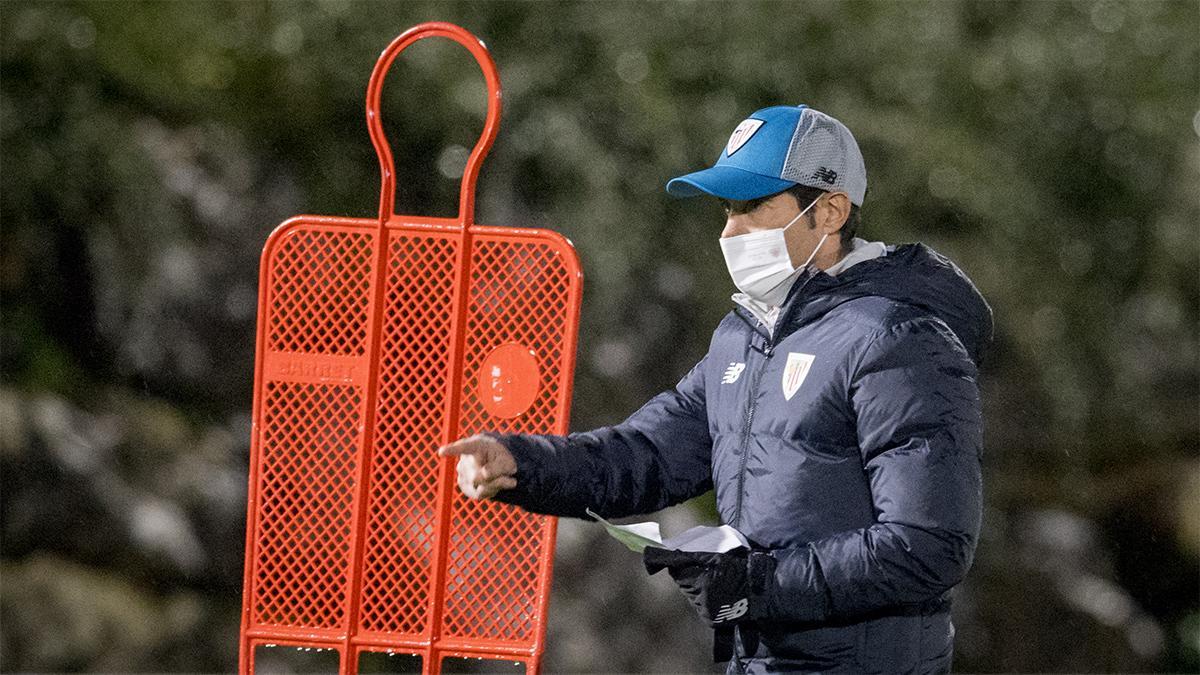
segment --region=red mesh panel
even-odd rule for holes
[[[370,505],[362,596],[361,628],[370,631],[416,634],[425,631],[435,514],[437,460],[434,450],[440,445],[444,431],[456,249],[454,240],[436,236],[412,236],[394,233],[391,238],[379,375],[378,412],[371,475]]]
[[[532,641],[537,613],[534,608],[538,588],[536,582],[543,543],[545,518],[498,503],[469,501],[460,496],[455,500],[451,539],[451,555],[446,584],[447,595],[444,628],[446,635],[523,642]]]
[[[336,628],[345,618],[354,480],[358,460],[360,395],[356,387],[272,382],[267,385],[263,439],[260,462],[258,551],[253,606],[255,623],[297,627]]]
[[[562,413],[561,398],[562,358],[568,334],[568,308],[573,276],[561,253],[549,243],[511,238],[479,236],[473,249],[469,305],[460,426],[462,436],[484,430],[548,433],[558,428]],[[532,639],[535,617],[536,579],[549,520],[499,504],[474,502],[456,497],[452,518],[444,630],[447,635],[526,641]],[[510,342],[526,346],[537,355],[541,386],[530,408],[521,416],[505,420],[490,415],[479,400],[475,376],[484,358],[496,347]]]
[[[464,435],[483,430],[532,433],[549,432],[562,421],[564,411],[560,410],[562,367],[568,323],[572,318],[567,311],[572,290],[573,275],[558,249],[546,242],[536,240],[479,236],[472,252],[471,287],[466,330],[467,334],[460,429]],[[488,414],[477,397],[475,374],[484,358],[496,347],[506,343],[517,343],[530,348],[537,356],[541,379],[539,393],[525,415],[509,419],[498,418]]]
[[[364,353],[366,340],[373,233],[327,232],[310,229],[298,229],[285,238],[278,247],[272,264],[274,285],[271,298],[270,348],[275,351],[320,353],[356,356]]]

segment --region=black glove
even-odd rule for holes
[[[644,549],[643,556],[646,569],[652,575],[666,568],[702,619],[714,627],[757,617],[755,596],[761,594],[774,568],[774,560],[769,554],[738,549],[727,553],[685,552],[648,546]]]

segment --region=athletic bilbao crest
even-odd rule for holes
[[[808,373],[816,356],[802,353],[790,352],[782,375],[782,388],[786,400],[790,400],[802,384]]]
[[[763,124],[763,121],[755,119],[746,119],[737,126],[731,135],[727,143],[726,152],[726,156],[731,156],[745,144]]]

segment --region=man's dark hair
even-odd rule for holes
[[[860,223],[860,207],[851,203],[851,209],[846,221],[840,230],[840,245],[843,251],[850,250],[852,240],[855,236]],[[799,208],[803,209],[826,192],[812,187],[797,184],[786,190],[796,199]],[[812,223],[811,215],[808,222]]]

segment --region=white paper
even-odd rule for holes
[[[646,546],[655,546],[672,550],[691,552],[710,552],[725,553],[742,547],[749,548],[749,543],[739,531],[727,525],[717,526],[696,526],[672,538],[662,540],[659,523],[653,522],[645,522],[626,525],[615,525],[607,521],[588,509],[586,513],[602,524],[611,536],[635,552],[642,552]]]
[[[676,536],[663,541],[663,547],[668,549],[692,552],[713,552],[724,553],[740,548],[750,548],[747,540],[739,531],[728,525],[722,525],[718,527],[708,526],[696,526]]]

